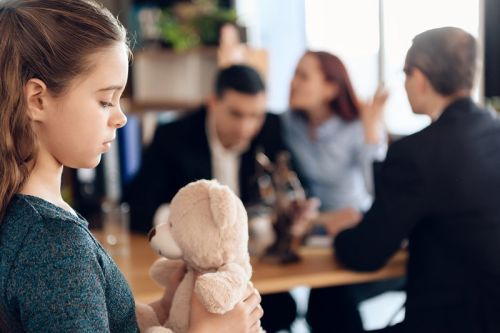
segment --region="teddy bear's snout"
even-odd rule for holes
[[[148,239],[151,243],[151,239],[156,235],[156,228],[153,228],[149,231],[148,235]]]

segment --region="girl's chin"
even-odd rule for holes
[[[100,163],[102,154],[100,154],[92,159],[91,159],[84,161],[79,161],[78,163],[74,163],[74,165],[64,165],[71,168],[80,169],[91,169],[97,167],[99,164]]]
[[[92,161],[93,162],[89,164],[91,165],[86,168],[94,168],[98,166],[101,161],[102,154],[99,154],[97,158]]]

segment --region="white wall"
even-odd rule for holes
[[[306,49],[305,29],[304,0],[236,0],[236,7],[242,23],[248,28],[249,45],[263,48],[268,51],[269,61],[268,92],[268,103],[269,109],[275,112],[281,112],[287,109],[288,103],[289,88],[294,69],[299,59]]]

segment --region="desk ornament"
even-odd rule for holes
[[[305,204],[306,198],[304,190],[296,174],[290,167],[290,156],[288,152],[282,151],[277,156],[274,165],[266,155],[261,152],[257,152],[256,159],[257,164],[255,181],[256,179],[260,200],[260,205],[269,208],[271,212],[270,215],[274,232],[274,242],[267,249],[262,257],[264,261],[274,262],[283,264],[296,262],[300,260],[297,250],[301,242],[301,235],[296,235],[293,231],[293,225]]]

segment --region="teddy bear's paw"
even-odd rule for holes
[[[160,325],[156,313],[151,306],[141,303],[136,303],[136,316],[138,325],[141,333],[147,331],[147,328]]]
[[[216,288],[206,279],[200,279],[196,282],[194,292],[197,294],[200,301],[204,306],[206,310],[212,313],[223,314],[232,309],[234,306],[230,300],[230,293],[228,292],[228,288]]]
[[[171,329],[160,326],[154,326],[156,327],[152,327],[147,330],[146,333],[176,333],[171,330]]]
[[[219,267],[218,272],[206,273],[198,277],[195,283],[194,291],[198,296],[201,302],[209,312],[222,314],[232,309],[241,299],[247,287],[249,276],[243,267],[235,263],[229,263]]]

